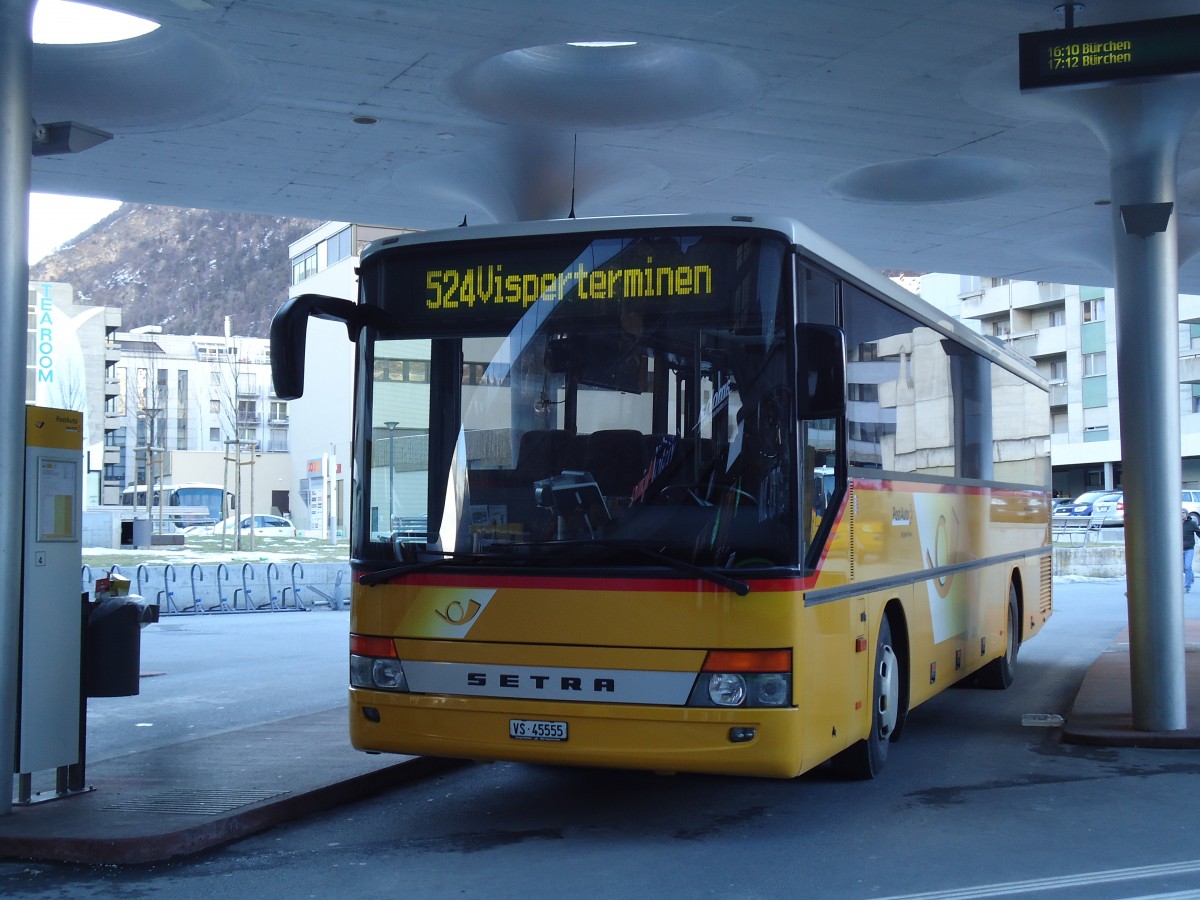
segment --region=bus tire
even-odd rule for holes
[[[887,759],[889,744],[900,720],[901,701],[900,697],[901,681],[899,661],[892,644],[891,626],[886,614],[881,622],[874,659],[872,677],[872,721],[868,736],[837,754],[833,759],[834,770],[840,777],[856,780],[868,780],[876,777],[882,772]]]
[[[1007,614],[1006,643],[1004,655],[988,663],[980,669],[975,682],[979,688],[998,690],[1008,689],[1014,681],[1017,657],[1020,646],[1020,625],[1016,585],[1010,582]]]

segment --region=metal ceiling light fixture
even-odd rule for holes
[[[35,121],[33,125],[32,140],[32,155],[36,157],[55,156],[82,152],[112,139],[113,135],[108,132],[76,122],[68,121],[40,124]]]

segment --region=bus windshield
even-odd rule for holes
[[[796,565],[802,550],[797,527],[792,316],[784,239],[753,232],[654,233],[558,235],[508,245],[488,242],[397,248],[363,260],[364,302],[382,305],[388,323],[361,347],[368,415],[359,417],[359,446],[367,448],[359,473],[368,498],[355,534],[357,558],[404,560],[425,549],[472,561],[514,559],[551,565],[642,564],[654,559],[713,568],[767,568]]]

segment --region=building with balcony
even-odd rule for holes
[[[254,511],[290,515],[288,405],[272,393],[268,339],[234,336],[190,336],[166,334],[154,325],[116,334],[117,360],[113,367],[114,395],[111,415],[122,424],[123,440],[113,442],[125,471],[125,486],[146,483],[148,464],[152,466],[152,481],[167,483],[201,482],[223,485],[232,491],[240,470],[243,494],[252,480]],[[254,465],[253,479],[246,467]]]
[[[1094,488],[1122,488],[1120,428],[1113,289],[965,276],[932,275],[921,278],[920,294],[985,335],[1005,342],[1028,359],[1050,384],[1051,426],[1051,451],[1054,491],[1066,497]],[[1183,486],[1200,486],[1200,297],[1180,296],[1178,346],[1169,349],[1180,357],[1179,397]]]

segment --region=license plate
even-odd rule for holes
[[[527,720],[514,719],[510,721],[510,738],[522,740],[549,741],[566,741],[568,731],[566,722],[560,721]]]

